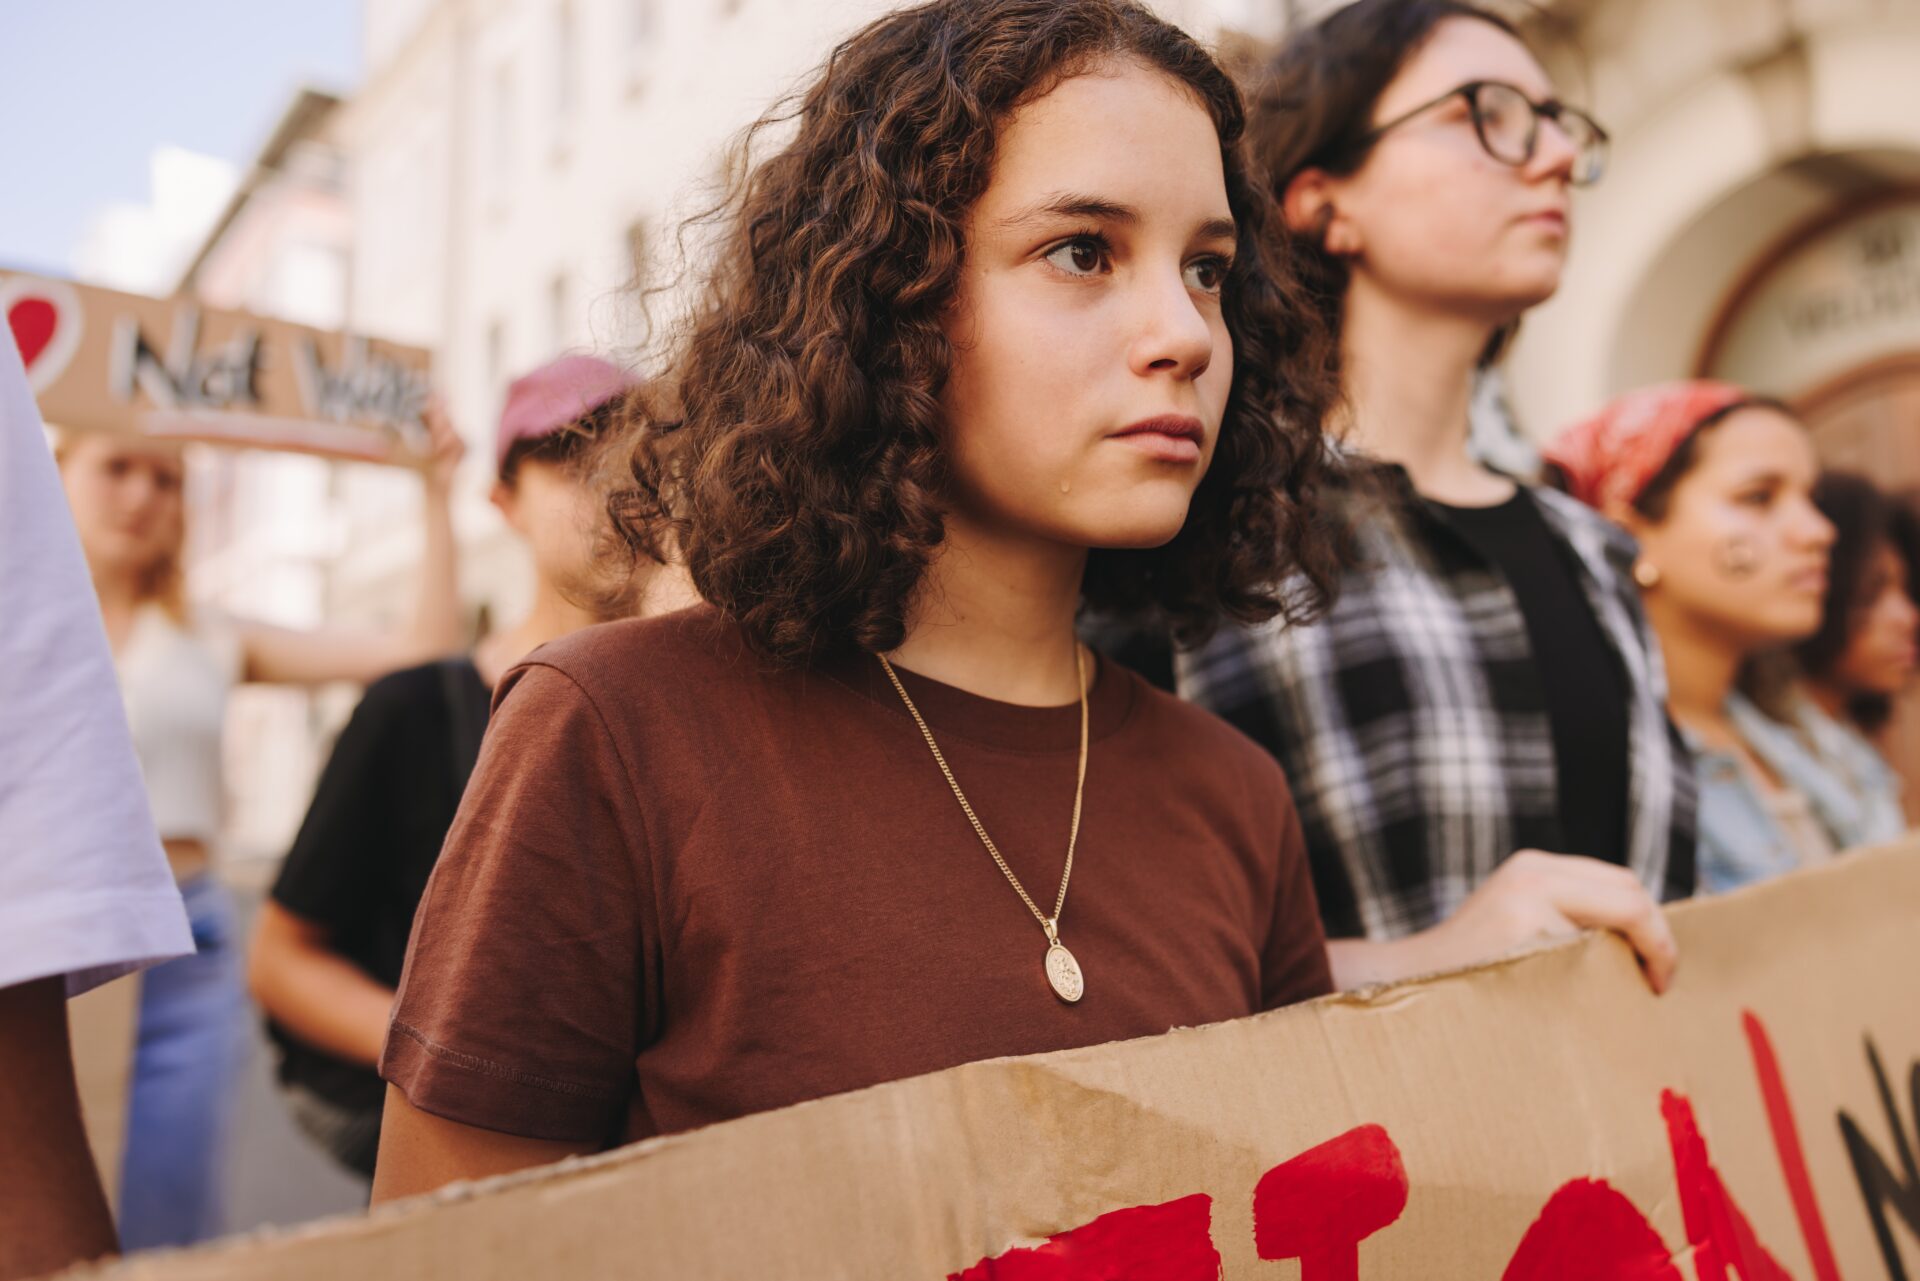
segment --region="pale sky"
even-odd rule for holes
[[[102,220],[125,222],[153,203],[156,156],[163,181],[179,187],[183,170],[206,191],[217,186],[217,174],[177,158],[178,150],[211,156],[238,169],[249,161],[302,84],[341,93],[359,79],[361,0],[59,0],[55,3],[0,0],[0,163],[0,266],[71,275],[81,245]]]

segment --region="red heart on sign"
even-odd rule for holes
[[[58,313],[53,303],[45,298],[29,296],[17,300],[8,308],[7,321],[26,367],[31,370],[36,360],[51,343],[58,324]]]
[[[27,372],[29,387],[37,396],[46,393],[64,374],[81,346],[84,326],[83,308],[79,294],[71,284],[56,280],[0,273],[0,308]]]

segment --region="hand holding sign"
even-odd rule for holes
[[[423,417],[428,434],[428,447],[422,463],[425,483],[430,493],[444,494],[450,492],[454,475],[468,450],[465,440],[446,412],[443,399],[436,395],[429,399]]]
[[[1637,877],[1618,864],[1574,855],[1549,855],[1537,849],[1525,849],[1506,859],[1446,922],[1403,942],[1410,956],[1418,956],[1412,971],[1432,974],[1505,955],[1530,943],[1569,936],[1581,930],[1614,930],[1631,944],[1654,991],[1668,991],[1679,955],[1666,917]]]

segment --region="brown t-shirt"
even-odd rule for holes
[[[1045,934],[986,853],[876,659],[856,654],[801,670],[772,670],[748,653],[737,629],[706,608],[661,619],[598,626],[543,648],[502,682],[484,750],[418,915],[380,1072],[422,1110],[462,1123],[529,1137],[611,1145],[983,1059],[1080,1046],[1238,1017],[1328,992],[1331,980],[1298,823],[1282,776],[1269,756],[1222,722],[1102,661],[1090,695],[1090,750],[1082,827],[1060,934],[1085,971],[1085,997],[1068,1006],[1047,985]],[[1079,710],[1003,704],[900,672],[983,823],[1043,911],[1052,907],[1068,839],[1078,748]]]

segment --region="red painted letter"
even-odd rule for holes
[[[1255,1240],[1259,1258],[1270,1260],[1300,1259],[1302,1281],[1358,1281],[1358,1243],[1398,1219],[1408,1199],[1408,1180],[1396,1146],[1381,1125],[1363,1125],[1269,1170],[1257,1184],[1254,1199]]]
[[[1743,1019],[1780,1164],[1811,1261],[1815,1281],[1841,1281],[1820,1208],[1813,1189],[1796,1124],[1780,1068],[1765,1027],[1751,1011],[1745,1011]]]
[[[1161,1204],[1113,1211],[1077,1228],[1053,1236],[1044,1245],[1010,1250],[948,1277],[948,1281],[1220,1281],[1222,1262],[1210,1239],[1211,1198],[1201,1193]]]
[[[1698,1281],[1726,1281],[1730,1267],[1746,1281],[1793,1281],[1789,1275],[1759,1242],[1748,1220],[1731,1198],[1718,1172],[1713,1168],[1690,1102],[1686,1097],[1670,1090],[1662,1092],[1662,1110],[1666,1119],[1688,1242],[1694,1247]]]
[[[1627,1197],[1603,1181],[1580,1179],[1564,1184],[1547,1203],[1524,1237],[1501,1281],[1682,1281],[1682,1275],[1656,1231]]]

